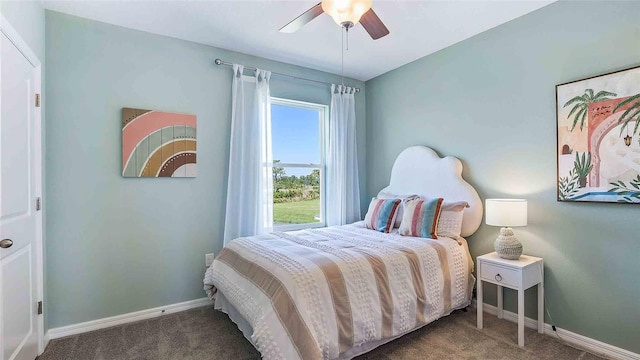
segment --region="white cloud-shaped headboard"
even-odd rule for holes
[[[482,221],[483,209],[482,202],[476,190],[462,178],[462,164],[459,159],[449,156],[441,158],[430,148],[423,146],[414,146],[406,149],[398,156],[392,168],[389,186],[380,191],[400,195],[419,195],[431,198],[438,197],[444,198],[445,202],[466,201],[471,207],[464,209],[462,231],[462,236],[470,236],[478,229]]]

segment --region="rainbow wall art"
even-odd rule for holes
[[[190,115],[129,108],[122,108],[122,176],[127,177],[196,177],[196,115]]]

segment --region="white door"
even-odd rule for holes
[[[39,86],[39,71],[7,37],[3,29],[0,38],[0,80],[1,86],[0,109],[0,308],[0,360],[33,360],[38,355],[40,335],[37,309],[38,293],[40,242],[38,238],[40,222],[35,202],[39,185],[39,176],[40,124],[36,120],[35,88]]]

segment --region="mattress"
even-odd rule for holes
[[[283,233],[276,233],[237,239],[226,245],[205,275],[205,289],[211,298],[216,298],[216,308],[226,311],[265,359],[348,359],[431,322],[454,310],[470,304],[471,292],[475,280],[472,275],[473,264],[464,239],[441,238],[437,240],[400,236],[396,233],[386,234],[367,229],[360,222],[350,225]]]

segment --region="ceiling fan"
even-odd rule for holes
[[[354,26],[355,24],[360,23],[370,36],[375,40],[388,35],[389,31],[371,7],[372,0],[321,0],[323,1],[297,17],[279,30],[281,32],[288,33],[292,33],[298,30],[321,14],[326,13],[332,17],[336,23],[347,30]]]

